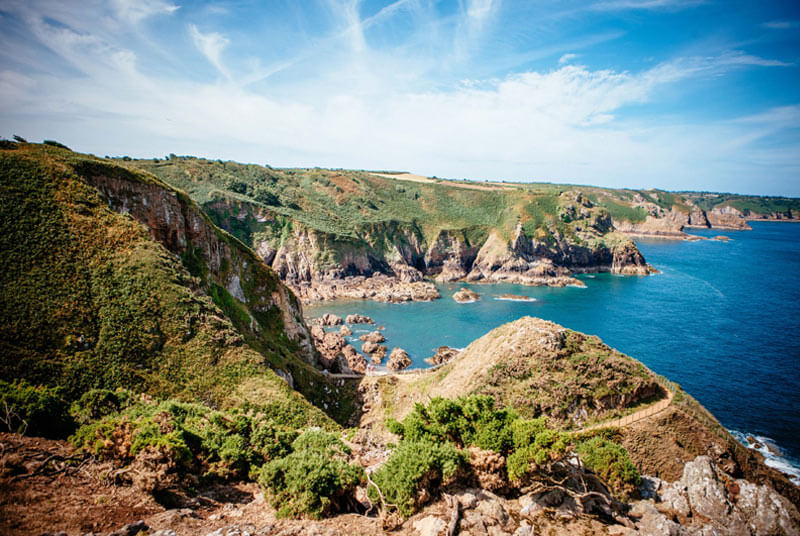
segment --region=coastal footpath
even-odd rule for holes
[[[333,374],[325,367],[365,366],[365,359],[338,345],[354,324],[370,324],[370,319],[355,313],[343,320],[329,315],[309,328],[300,301],[254,250],[218,226],[198,202],[151,174],[51,144],[0,142],[0,218],[7,223],[0,241],[0,427],[0,532],[7,534],[181,535],[402,534],[415,536],[569,534],[798,534],[800,489],[753,451],[736,442],[711,414],[679,387],[593,337],[529,316],[497,328],[459,352],[440,347],[431,370],[380,375]],[[409,365],[408,355],[397,347],[379,353],[393,372]],[[386,343],[379,325],[363,335],[363,345]],[[606,222],[600,207],[566,193],[589,213]]]

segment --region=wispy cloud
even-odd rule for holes
[[[93,9],[80,11],[57,0],[33,0],[4,5],[0,22],[0,65],[0,118],[10,131],[32,139],[52,137],[88,152],[145,156],[174,152],[282,165],[321,165],[363,168],[402,168],[438,176],[557,180],[612,185],[723,189],[731,177],[797,177],[800,98],[790,90],[784,106],[754,104],[745,112],[726,110],[713,119],[699,117],[675,104],[676,96],[702,86],[706,92],[724,88],[727,74],[734,72],[762,77],[791,75],[796,54],[760,46],[758,56],[745,49],[708,53],[709,47],[688,46],[682,50],[703,51],[643,59],[634,54],[628,63],[614,53],[628,48],[634,30],[610,24],[573,33],[560,29],[586,13],[537,26],[539,5],[525,4],[526,24],[510,24],[512,1],[463,0],[454,11],[441,14],[441,5],[429,0],[398,0],[379,9],[357,0],[323,0],[320,25],[281,33],[244,30],[225,21],[237,19],[234,6],[225,17],[209,18],[207,10],[152,0],[136,11],[133,2],[112,4],[91,0]],[[695,1],[606,1],[605,13],[591,12],[592,17],[619,18],[616,9],[664,10],[634,18],[680,16],[663,12],[698,5]],[[152,49],[141,42],[157,24],[179,29],[159,44],[169,49],[177,61],[155,61]]]
[[[134,23],[138,23],[144,19],[157,15],[171,14],[178,10],[180,6],[161,0],[112,0],[112,4],[117,13],[120,18]]]
[[[225,78],[230,79],[231,75],[223,63],[221,57],[224,50],[230,43],[229,39],[220,33],[214,32],[203,33],[193,24],[189,24],[188,29],[191,38],[196,47],[206,58]]]
[[[777,20],[763,23],[762,26],[766,28],[782,30],[795,28],[800,26],[800,21],[792,20]]]
[[[558,63],[561,65],[568,63],[569,63],[573,60],[579,57],[579,55],[574,53],[568,53],[563,55],[559,58]]]
[[[706,3],[706,0],[609,0],[595,3],[591,7],[596,10],[606,10],[610,11],[619,10],[676,10],[690,8]]]

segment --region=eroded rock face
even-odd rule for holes
[[[759,536],[776,534],[793,535],[800,534],[800,514],[795,506],[769,486],[755,484],[743,479],[732,479],[720,472],[709,456],[700,456],[685,465],[682,479],[671,483],[656,480],[656,501],[641,501],[634,506],[633,514],[640,513],[644,516],[637,524],[640,533],[669,534],[730,534]],[[670,532],[651,532],[658,526],[668,528]],[[670,518],[678,520],[680,525],[672,522]]]
[[[400,348],[394,347],[390,355],[387,365],[388,370],[397,371],[402,370],[408,367],[412,362],[406,351]]]
[[[252,311],[265,312],[277,307],[283,322],[283,328],[289,338],[298,343],[303,358],[310,363],[315,363],[315,353],[308,328],[302,320],[303,316],[302,306],[295,297],[258,258],[242,250],[233,253],[230,243],[219,234],[198,207],[182,196],[157,184],[134,181],[121,178],[86,172],[85,178],[100,194],[113,210],[128,214],[147,227],[152,237],[175,254],[201,256],[209,270],[208,279],[228,290],[233,297]],[[253,317],[250,329],[257,333],[262,328]]]
[[[730,206],[715,206],[711,211],[707,213],[708,219],[712,227],[716,228],[740,230],[751,229],[744,216],[740,211]]]

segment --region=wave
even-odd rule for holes
[[[729,430],[732,435],[742,444],[747,447],[759,451],[765,458],[765,464],[784,473],[795,485],[800,485],[800,466],[797,461],[790,459],[780,452],[780,447],[770,438],[763,436],[749,434],[734,430]],[[752,438],[756,442],[751,442],[748,438]],[[773,446],[773,450],[769,448],[768,445]]]
[[[503,301],[525,302],[532,302],[539,301],[535,298],[520,298],[500,297],[494,297],[494,300]]]

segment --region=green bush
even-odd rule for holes
[[[202,405],[168,400],[160,403],[143,401],[129,406],[118,413],[108,413],[99,420],[87,423],[80,427],[71,439],[76,446],[105,458],[115,458],[127,464],[141,451],[149,447],[155,447],[168,453],[180,470],[197,473],[208,478],[245,477],[256,472],[263,464],[287,454],[297,434],[292,429],[279,425],[262,415],[250,415],[237,412],[216,411]],[[125,400],[119,392],[97,392],[86,399],[105,401],[114,395]],[[84,408],[90,408],[99,413],[110,411],[113,404],[102,402],[98,407],[85,403]],[[78,415],[87,416],[91,411],[84,409]]]
[[[513,409],[495,409],[493,397],[480,395],[473,395],[469,397],[451,400],[438,397],[431,400],[428,406],[418,403],[402,423],[390,420],[389,430],[411,441],[451,441],[458,446],[476,446],[483,449],[492,450],[506,455],[513,446],[511,424],[519,417]]]
[[[68,413],[66,403],[61,397],[57,389],[39,385],[33,385],[23,380],[16,381],[12,383],[0,380],[0,419],[3,425],[8,431],[55,438],[66,437],[74,428],[74,422]]]
[[[431,492],[450,482],[466,464],[467,455],[449,442],[434,442],[426,440],[413,441],[407,440],[400,443],[383,466],[372,476],[372,480],[380,489],[388,503],[396,505],[402,515],[409,516],[420,506],[420,493],[423,489]],[[371,502],[378,504],[380,499],[374,487],[370,486],[368,492]]]
[[[636,488],[641,483],[641,478],[626,449],[620,445],[607,440],[601,437],[594,437],[576,444],[576,450],[585,466],[594,472],[610,485],[617,495],[625,500]]]
[[[82,395],[80,399],[71,405],[70,412],[79,424],[85,424],[119,412],[130,405],[133,399],[134,395],[131,391],[120,389],[114,391],[106,389],[91,389]]]
[[[348,449],[336,436],[322,431],[312,430],[301,434],[292,444],[293,452],[282,458],[276,459],[264,465],[260,474],[259,481],[270,503],[277,511],[278,517],[301,518],[305,517],[319,519],[332,513],[345,510],[351,501],[354,490],[363,480],[363,471],[360,466],[350,465],[347,461]]]

